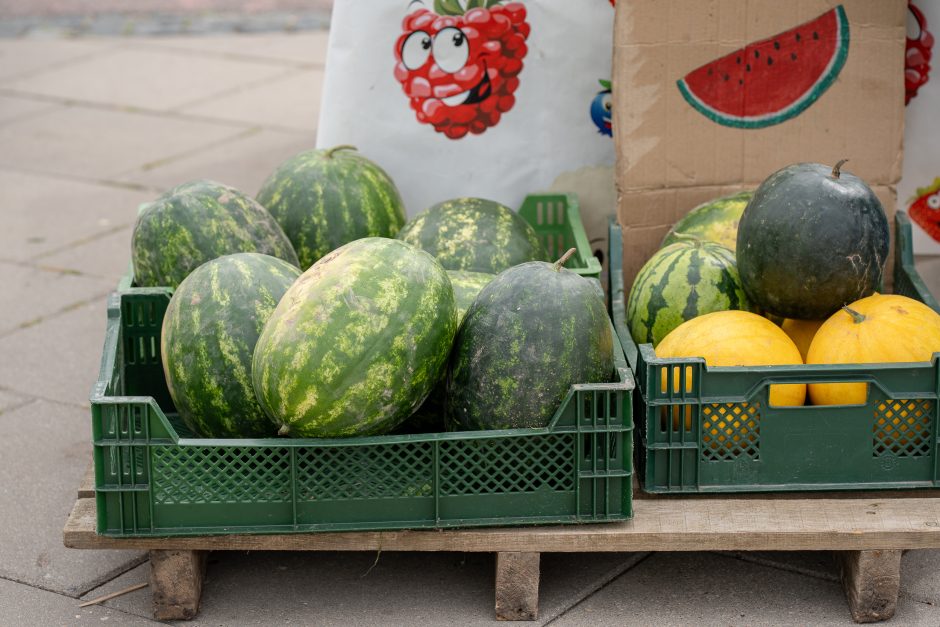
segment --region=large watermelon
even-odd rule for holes
[[[221,256],[241,252],[254,252],[275,256],[297,266],[299,262],[288,238],[268,211],[248,196],[229,186],[209,180],[196,180],[178,186],[144,207],[137,219],[132,238],[132,256],[136,285],[141,286],[161,286],[176,287],[191,272],[204,263]]]
[[[266,180],[256,198],[275,218],[288,236],[296,251],[304,270],[329,252],[349,242],[366,237],[394,237],[406,222],[404,205],[394,182],[384,170],[349,146],[340,146],[325,150],[310,150],[296,155],[279,166]]]
[[[454,291],[456,305],[458,318],[458,326],[462,321],[466,312],[478,294],[496,276],[493,274],[478,272],[448,270],[447,274],[451,281]]]
[[[468,311],[455,341],[448,372],[448,422],[455,427],[469,430],[542,427],[547,426],[572,384],[609,381],[613,373],[613,335],[604,303],[590,281],[562,267],[561,263],[527,262],[502,272],[480,292]]]
[[[297,268],[277,258],[255,253],[238,253],[217,258],[202,265],[184,279],[175,291],[166,311],[162,326],[161,353],[169,392],[182,419],[196,434],[206,437],[258,437],[275,436],[277,428],[257,403],[251,380],[252,353],[262,328],[284,294],[301,273]]]
[[[328,254],[308,269],[284,296],[261,334],[255,349],[253,364],[253,384],[263,408],[281,427],[280,433],[296,437],[336,437],[383,433],[392,430],[414,411],[438,380],[444,368],[457,326],[453,290],[444,269],[428,254],[394,239],[364,238],[348,244]]]
[[[708,118],[722,125],[741,128],[761,128],[782,122],[799,114],[819,98],[835,80],[845,64],[849,46],[849,25],[844,8],[839,5],[814,19],[790,30],[750,44],[694,70],[678,81],[679,91],[689,104]]]
[[[397,238],[429,252],[448,270],[463,270],[496,274],[507,268],[528,261],[547,259],[547,254],[535,231],[524,219],[507,207],[492,201],[476,198],[460,198],[436,204],[408,222],[399,233]]]
[[[692,235],[725,246],[734,252],[736,245],[738,224],[747,204],[753,195],[753,191],[746,191],[723,197],[704,203],[692,209],[672,227],[663,240],[661,247],[681,241],[677,234]]]
[[[750,306],[739,276],[733,252],[722,246],[692,237],[687,238],[661,249],[650,258],[637,275],[628,297],[627,320],[632,337],[637,344],[651,343],[655,346],[671,331],[684,322],[700,315],[722,310],[748,310]]]

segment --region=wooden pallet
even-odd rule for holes
[[[619,523],[542,527],[296,534],[117,539],[97,535],[93,475],[87,475],[79,490],[78,499],[64,528],[64,545],[78,549],[144,549],[150,552],[153,611],[156,619],[191,619],[198,613],[208,550],[375,551],[455,551],[496,553],[495,608],[498,620],[535,620],[538,610],[539,564],[541,552],[624,552],[730,550],[741,551],[835,551],[852,617],[857,622],[877,622],[893,616],[899,593],[901,553],[907,549],[940,548],[940,494],[931,491],[870,493],[676,496],[652,498],[636,489],[634,521]]]

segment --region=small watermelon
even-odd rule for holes
[[[739,128],[761,128],[777,124],[798,115],[816,101],[833,84],[847,60],[850,37],[849,23],[843,5],[838,5],[815,19],[773,36],[750,44],[694,70],[678,81],[678,88],[685,100],[702,115],[722,125]]]
[[[457,326],[452,285],[443,268],[430,255],[394,239],[363,238],[338,248],[310,267],[287,292],[265,326],[255,348],[253,363],[253,385],[264,410],[281,428],[279,433],[296,437],[338,437],[385,433],[395,428],[411,414],[426,397],[443,372]]]
[[[749,310],[750,306],[739,276],[733,252],[725,247],[687,235],[683,240],[661,249],[651,257],[638,274],[628,297],[627,320],[632,337],[637,344],[652,343],[655,347],[666,335],[685,321],[707,313],[726,310]]]
[[[676,243],[681,239],[676,234],[693,235],[726,247],[735,252],[736,245],[738,224],[746,206],[753,195],[753,191],[746,191],[723,197],[702,204],[692,209],[672,227],[662,242],[661,247]]]
[[[376,164],[360,154],[352,146],[340,146],[325,150],[310,150],[294,156],[279,166],[264,183],[256,199],[273,215],[285,232],[296,250],[302,269],[306,269],[329,252],[349,242],[366,237],[394,237],[405,223],[405,209],[397,188],[389,175]]]
[[[591,281],[563,268],[563,258],[556,263],[530,262],[515,266],[501,273],[482,289],[468,311],[455,340],[449,366],[447,385],[447,420],[455,427],[467,430],[546,427],[573,384],[609,381],[613,373],[613,334],[604,304]]]
[[[132,238],[132,258],[136,285],[141,287],[156,286],[176,287],[196,268],[206,262],[221,256],[241,252],[253,252],[275,256],[297,266],[299,262],[288,238],[268,211],[248,196],[231,187],[210,180],[196,180],[178,186],[143,208],[135,225]]]
[[[438,203],[409,221],[398,234],[397,238],[430,253],[448,270],[463,270],[496,274],[509,267],[529,261],[547,260],[547,254],[535,231],[523,218],[507,207],[493,201],[476,198],[461,198]]]
[[[284,294],[301,273],[297,268],[277,258],[257,253],[238,253],[217,258],[202,265],[181,282],[171,298],[162,325],[161,352],[168,389],[180,416],[193,432],[203,437],[273,437],[277,429],[258,404],[251,382],[251,363],[254,347],[264,325]]]

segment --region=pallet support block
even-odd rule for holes
[[[895,613],[900,587],[900,576],[901,550],[862,550],[860,551],[838,551],[834,554],[840,570],[840,575],[853,619],[857,623],[877,622],[890,619]]]
[[[186,620],[194,618],[198,613],[206,567],[207,550],[150,550],[149,555],[151,567],[150,583],[152,592],[154,618],[158,620]]]
[[[536,620],[538,613],[538,593],[540,574],[540,552],[498,552],[496,556],[495,601],[496,620],[514,621],[525,620]]]

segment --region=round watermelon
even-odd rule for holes
[[[385,433],[395,428],[419,406],[442,374],[457,326],[453,290],[445,271],[430,255],[394,239],[363,238],[338,248],[310,267],[287,292],[265,326],[255,348],[253,360],[253,384],[263,409],[281,428],[279,433],[297,437],[338,437]]]
[[[229,186],[209,180],[196,180],[178,186],[144,207],[137,219],[132,236],[132,259],[136,286],[158,286],[176,287],[191,272],[204,263],[221,256],[241,252],[255,252],[280,258],[295,266],[300,265],[297,256],[284,232],[267,210],[248,196]]]
[[[447,378],[447,420],[455,427],[467,430],[546,427],[573,384],[609,381],[613,373],[613,335],[604,303],[590,281],[562,267],[562,263],[527,262],[513,267],[501,273],[482,289],[468,311],[455,340]]]
[[[637,275],[628,297],[627,320],[633,340],[638,344],[651,343],[655,346],[672,330],[688,320],[707,313],[726,310],[749,310],[750,306],[737,270],[734,253],[725,247],[687,235],[681,241],[661,249],[650,258]]]
[[[478,294],[495,276],[494,274],[478,272],[448,270],[447,274],[451,281],[454,292],[458,318],[458,326],[462,321],[466,312]]]
[[[509,267],[529,261],[547,260],[547,254],[535,231],[523,218],[507,207],[493,201],[477,198],[460,198],[436,204],[407,223],[398,234],[397,238],[430,253],[448,270],[463,270],[496,274]]]
[[[161,352],[165,376],[170,394],[181,417],[193,432],[204,437],[274,437],[277,429],[258,404],[251,382],[251,363],[253,350],[262,328],[284,294],[301,273],[297,268],[277,258],[257,253],[238,253],[217,258],[202,265],[181,282],[171,298],[162,325]]]
[[[329,252],[349,242],[366,237],[394,237],[406,222],[404,205],[394,182],[384,170],[349,146],[339,146],[331,149],[305,151],[284,162],[266,180],[257,196],[257,201],[271,213],[281,226],[295,248],[302,268],[306,269]]]
[[[679,234],[691,235],[724,246],[735,252],[736,246],[738,223],[748,203],[753,195],[753,191],[746,191],[723,197],[702,204],[692,209],[672,227],[665,237],[661,245],[663,247],[680,241]]]

